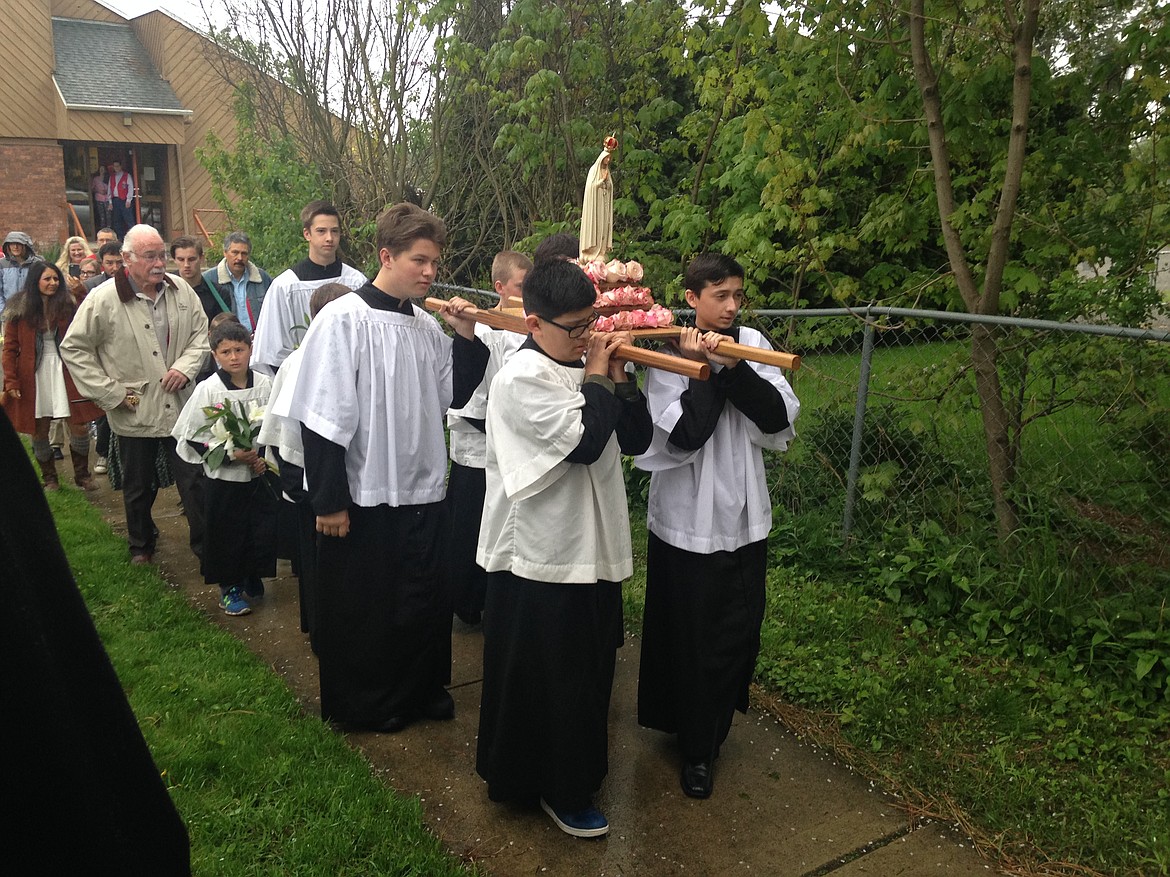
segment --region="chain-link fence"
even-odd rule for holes
[[[1136,581],[1164,588],[1170,571],[1170,332],[902,309],[745,311],[742,320],[766,333],[777,348],[802,355],[802,367],[788,376],[802,404],[796,439],[786,453],[769,455],[768,466],[778,530],[772,549],[780,554],[873,555],[876,545],[891,545],[888,562],[906,562],[906,546],[920,545],[924,552],[961,551],[966,569],[996,565],[998,575],[1084,582],[1078,590],[1116,590]],[[979,389],[972,347],[973,326],[986,333],[994,358]],[[441,285],[439,295],[461,295],[484,307],[495,303],[494,293]],[[999,454],[1000,503],[992,486],[992,454]],[[1003,553],[1006,532],[1015,550]]]
[[[794,516],[812,516],[840,529],[843,548],[882,539],[897,531],[905,540],[930,538],[1001,561],[1005,532],[1020,550],[1012,553],[1027,569],[1084,579],[1093,586],[1123,587],[1135,577],[1164,581],[1170,566],[1170,489],[1170,332],[897,309],[872,308],[867,310],[763,311],[743,315],[782,348],[803,355],[803,366],[791,378],[802,405],[798,439],[787,454],[772,460],[775,503]],[[973,333],[984,332],[991,358],[982,373],[974,367]],[[1002,490],[998,504],[991,473],[998,468]]]

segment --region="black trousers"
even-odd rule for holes
[[[760,631],[766,605],[767,539],[734,550],[700,554],[673,547],[651,532],[648,537],[647,575],[638,694],[638,724],[678,735],[679,749],[686,760],[712,761],[729,733],[735,710],[745,712],[760,645]]]
[[[451,603],[442,569],[445,504],[439,502],[422,505],[404,506],[349,507],[350,531],[345,538],[321,536],[318,541],[317,614],[314,639],[318,652],[322,718],[359,727],[377,727],[393,717],[413,715],[441,695],[451,675]]]
[[[119,446],[123,477],[123,497],[127,523],[130,554],[154,554],[157,534],[151,512],[157,493],[155,482],[155,462],[160,442],[164,446],[189,525],[191,550],[197,558],[202,559],[205,528],[202,467],[182,460],[177,453],[175,440],[170,437],[128,437],[119,435]]]
[[[276,574],[276,543],[277,491],[276,477],[265,474],[245,483],[205,477],[203,484],[207,538],[202,557],[202,570],[206,583],[219,585],[222,593],[232,586],[245,584],[249,579],[271,577]]]
[[[127,206],[124,200],[115,198],[112,205],[111,212],[112,227],[120,240],[124,239],[127,232],[137,221],[133,207]]]
[[[588,806],[608,772],[608,717],[617,651],[623,640],[621,583],[601,581],[589,585],[534,582],[505,571],[489,574],[484,617],[483,683],[475,770],[487,781],[490,800],[534,805],[539,797],[555,808],[577,809]]]
[[[96,445],[95,450],[98,457],[109,457],[109,452],[111,429],[110,429],[107,417],[103,415],[96,422]]]
[[[447,497],[450,524],[447,557],[454,611],[465,620],[479,616],[484,609],[488,575],[476,562],[476,553],[485,495],[485,470],[465,466],[452,462],[450,467]]]

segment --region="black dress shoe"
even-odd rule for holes
[[[455,707],[454,700],[448,691],[444,690],[436,698],[423,706],[421,713],[424,718],[432,720],[452,720],[455,716]]]
[[[680,776],[682,789],[687,796],[700,799],[706,799],[711,795],[713,786],[713,774],[711,762],[701,761],[688,761],[683,763]]]
[[[482,615],[481,611],[475,610],[461,610],[457,609],[455,612],[456,617],[463,623],[468,626],[473,627],[478,626],[482,621]]]
[[[401,731],[410,725],[412,721],[411,717],[405,716],[393,716],[381,724],[370,729],[377,733],[396,733]]]

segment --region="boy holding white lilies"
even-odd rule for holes
[[[220,607],[227,615],[240,616],[252,611],[248,599],[264,595],[263,577],[275,576],[275,558],[277,493],[267,477],[267,465],[255,440],[271,393],[271,379],[250,369],[251,335],[240,323],[228,320],[210,332],[210,346],[218,368],[210,377],[199,383],[181,413],[172,434],[177,441],[178,452],[187,462],[202,463],[205,476],[205,509],[208,530],[201,567],[206,583],[220,585]]]

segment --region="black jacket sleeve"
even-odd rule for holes
[[[713,372],[709,381],[691,379],[688,387],[681,395],[682,414],[668,437],[669,443],[684,451],[695,451],[702,447],[713,433],[724,408],[727,396],[722,384]]]
[[[352,502],[348,486],[348,479],[345,463],[345,448],[326,439],[302,424],[301,428],[305,457],[305,470],[307,478],[309,501],[316,515],[331,514],[348,509]]]
[[[450,408],[458,409],[466,405],[485,376],[491,352],[479,338],[467,339],[457,333],[454,337],[452,352],[452,372],[453,396]]]
[[[781,393],[776,387],[759,374],[745,361],[740,361],[735,367],[722,369],[716,377],[728,399],[765,434],[777,433],[788,427],[790,422],[785,402]]]
[[[585,398],[585,404],[582,410],[582,417],[584,432],[578,445],[566,458],[567,462],[576,463],[591,464],[599,458],[621,418],[624,403],[601,383],[584,383],[581,390]]]
[[[304,486],[304,470],[282,457],[277,449],[273,446],[272,453],[276,460],[279,468],[279,480],[282,491],[288,495],[294,502],[302,502],[306,500],[307,496]]]
[[[642,453],[649,447],[653,434],[653,424],[648,408],[647,400],[638,387],[636,382],[632,380],[625,383],[617,384],[615,394],[622,404],[622,412],[616,429],[620,449],[625,455],[636,455]]]

